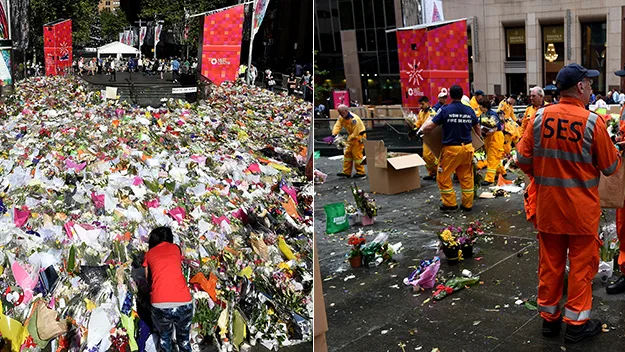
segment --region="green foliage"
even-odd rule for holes
[[[215,305],[212,310],[209,306],[207,299],[196,299],[196,311],[193,317],[193,323],[200,323],[200,331],[202,336],[207,337],[211,336],[214,333],[217,326],[217,322],[222,311],[221,306]]]
[[[107,42],[118,40],[118,34],[123,31],[124,27],[131,25],[128,22],[125,12],[123,10],[119,9],[113,12],[107,9],[100,13],[101,33],[103,40]]]
[[[97,9],[99,0],[75,0],[71,1],[61,0],[30,0],[30,6],[29,19],[31,28],[30,35],[30,47],[36,51],[41,58],[43,55],[43,25],[50,22],[61,19],[72,19],[73,43],[73,47],[83,47],[89,45],[90,41],[91,25],[95,23],[98,13]]]
[[[229,4],[227,0],[199,0],[195,1],[165,0],[158,1],[150,0],[141,0],[141,7],[142,9],[140,17],[145,18],[153,18],[164,21],[163,26],[163,34],[171,30],[173,34],[173,38],[175,43],[189,46],[189,52],[191,57],[197,55],[197,44],[201,36],[200,23],[201,16],[189,19],[189,32],[188,39],[184,40],[185,20],[185,8],[190,15],[224,7]]]
[[[314,84],[314,96],[315,104],[319,104],[325,101],[326,97],[329,95],[332,90],[332,86],[326,82],[321,83],[323,84]],[[316,80],[322,80],[324,76],[328,75],[329,71],[320,69],[317,64],[317,62],[315,59],[314,67],[314,71]],[[315,49],[314,53],[315,57],[318,53]]]

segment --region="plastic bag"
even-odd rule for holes
[[[349,227],[349,223],[347,219],[347,215],[345,209],[344,203],[338,203],[328,204],[323,207],[326,213],[326,233],[331,234],[336,233],[347,230]]]

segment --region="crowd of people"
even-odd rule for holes
[[[502,160],[510,161],[524,172],[529,180],[524,197],[524,206],[527,218],[538,231],[539,248],[538,293],[538,310],[543,320],[542,332],[545,337],[558,336],[565,322],[565,341],[578,342],[601,333],[602,323],[597,319],[591,319],[592,297],[592,281],[598,269],[600,242],[598,232],[601,210],[598,187],[601,174],[608,176],[620,169],[622,156],[620,151],[621,139],[625,132],[624,107],[621,110],[618,135],[613,140],[608,133],[607,124],[611,116],[588,110],[591,103],[598,108],[607,103],[623,104],[625,96],[617,89],[610,91],[605,100],[598,94],[595,99],[592,90],[593,78],[598,77],[600,72],[587,69],[577,64],[569,64],[557,74],[556,83],[560,98],[550,104],[545,103],[545,90],[537,86],[532,88],[527,99],[528,106],[522,116],[515,116],[514,107],[521,98],[511,94],[496,105],[482,90],[476,90],[471,100],[465,95],[458,84],[439,92],[437,104],[431,107],[427,96],[420,99],[420,109],[413,134],[423,136],[441,125],[443,134],[441,155],[434,155],[425,144],[422,153],[429,174],[423,179],[437,181],[442,201],[439,209],[445,212],[461,209],[466,212],[472,211],[475,186],[473,135],[483,137],[487,157],[485,178],[481,186],[493,186],[496,175],[507,176]],[[340,116],[332,132],[334,137],[344,128],[349,132],[341,177],[352,177],[352,165],[356,171],[355,177],[365,177],[362,152],[366,131],[361,119],[343,105],[337,108]],[[620,243],[619,264],[625,274],[625,208],[617,209],[616,226]],[[606,287],[607,294],[625,293],[625,275]],[[561,306],[567,257],[570,269],[566,302]],[[453,174],[459,181],[462,195],[460,208],[452,182]],[[619,70],[614,74],[625,78],[625,70]]]
[[[198,68],[198,62],[197,58],[190,59],[188,58],[184,60],[176,57],[168,59],[160,59],[145,57],[140,58],[136,57],[120,58],[113,57],[99,58],[87,58],[81,57],[73,61],[72,67],[73,71],[76,75],[90,75],[103,74],[112,76],[108,81],[116,81],[116,72],[126,72],[141,73],[147,76],[160,76],[160,80],[165,80],[165,73],[171,73],[173,82],[178,82],[180,74],[193,74],[197,72]]]
[[[313,89],[313,78],[311,71],[308,67],[309,65],[304,66],[298,63],[294,63],[293,67],[291,67],[289,75],[284,79],[280,80],[282,81],[286,80],[286,82],[282,82],[289,95],[294,95],[302,97],[306,101],[312,102],[314,90]],[[276,80],[277,76],[270,68],[265,69],[263,77],[259,77],[258,68],[253,64],[248,68],[245,64],[239,65],[239,79],[248,80],[251,85],[254,86],[260,81],[265,88],[274,92],[278,85]]]

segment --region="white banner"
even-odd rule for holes
[[[147,27],[140,27],[139,41],[139,45],[141,46],[143,45],[147,30]]]
[[[424,0],[425,18],[425,24],[433,23],[445,20],[443,10],[442,0]]]
[[[160,37],[162,29],[162,25],[160,24],[155,27],[155,40],[154,45],[156,46],[160,40]]]
[[[172,94],[177,94],[192,93],[197,92],[197,87],[184,87],[182,88],[172,88]]]

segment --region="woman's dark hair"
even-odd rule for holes
[[[151,231],[148,242],[149,246],[149,250],[155,247],[163,242],[173,243],[173,234],[170,227],[161,226],[156,228]]]
[[[489,109],[491,108],[491,104],[489,100],[487,99],[482,99],[478,102],[480,106],[488,110]]]

